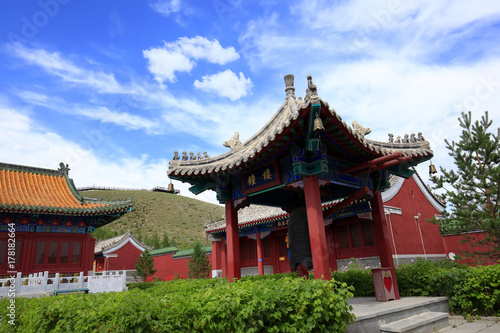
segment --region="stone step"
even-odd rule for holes
[[[448,313],[440,312],[426,312],[396,321],[380,326],[380,333],[429,333],[434,332],[442,328],[449,326]]]

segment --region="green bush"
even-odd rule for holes
[[[12,326],[5,322],[8,299],[0,300],[0,316],[4,322],[0,327],[0,332],[98,332],[252,332],[344,332],[347,324],[353,321],[352,307],[348,305],[347,300],[352,294],[344,283],[336,281],[306,280],[288,276],[270,278],[250,278],[229,283],[223,279],[206,279],[184,280],[156,283],[153,287],[143,290],[139,287],[127,292],[80,295],[53,296],[36,299],[16,298],[16,326]]]
[[[332,278],[339,281],[346,283],[348,286],[352,286],[354,288],[353,293],[355,297],[361,297],[374,296],[375,294],[374,287],[371,270],[362,268],[352,268],[345,271],[332,271]]]

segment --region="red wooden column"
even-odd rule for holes
[[[222,274],[222,278],[226,278],[227,276],[227,254],[226,241],[223,236],[220,242],[221,246],[220,244],[221,252],[221,264]]]
[[[225,202],[226,231],[227,237],[227,264],[228,278],[230,281],[241,278],[240,251],[239,246],[238,223],[237,211],[233,208],[233,201],[232,199]]]
[[[260,236],[260,232],[257,232],[256,236],[257,246],[257,251],[258,269],[258,274],[260,275],[264,275],[263,257],[262,246],[262,241]]]
[[[373,224],[374,234],[382,268],[390,267],[395,295],[395,299],[400,299],[400,295],[396,275],[392,254],[390,233],[388,228],[381,195],[381,193],[378,189],[374,194],[373,198],[371,201],[371,205],[373,217]]]
[[[321,278],[325,280],[331,280],[331,276],[329,264],[329,258],[323,216],[318,179],[316,176],[305,176],[303,179],[308,223],[314,273],[315,278]]]

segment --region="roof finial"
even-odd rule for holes
[[[313,84],[312,77],[313,76],[309,75],[307,77],[308,82],[308,86],[306,90],[306,95],[304,99],[305,104],[306,103],[310,100],[318,98],[317,90],[317,86]]]
[[[286,93],[286,97],[295,97],[294,92],[295,91],[294,84],[294,75],[292,74],[288,74],[284,76],[284,80],[286,85],[285,91]]]
[[[68,176],[69,170],[70,170],[69,165],[70,164],[66,164],[66,165],[62,162],[58,165],[61,167],[57,170],[59,171],[60,175],[64,176]]]

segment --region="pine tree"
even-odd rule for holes
[[[195,243],[192,255],[188,262],[188,276],[191,278],[207,278],[211,270],[211,265],[199,241]]]
[[[488,117],[488,111],[481,117],[481,121],[472,122],[471,111],[458,118],[460,125],[463,129],[459,142],[445,140],[446,146],[454,160],[456,170],[448,170],[440,168],[442,175],[433,179],[436,185],[434,189],[445,189],[442,197],[450,206],[450,211],[444,211],[442,219],[438,220],[434,218],[432,222],[440,224],[440,228],[443,233],[459,234],[463,236],[462,241],[468,243],[474,250],[463,253],[469,257],[475,257],[480,261],[498,262],[500,258],[500,216],[499,212],[500,182],[500,127],[495,134],[488,131],[492,124]],[[484,232],[485,238],[477,237],[476,231]]]
[[[148,276],[151,276],[158,270],[154,269],[154,262],[152,254],[146,249],[140,256],[135,264],[136,272],[137,270],[136,276],[137,276],[141,277],[145,282]]]

